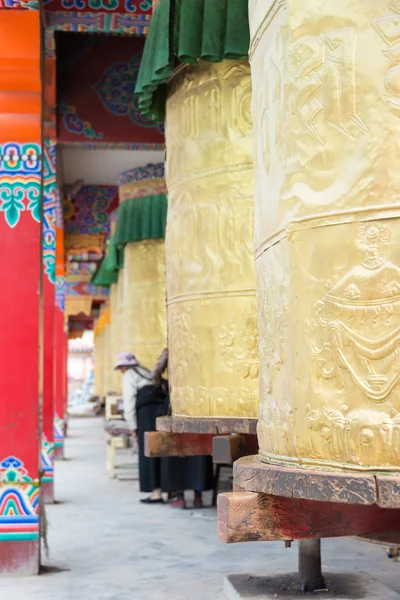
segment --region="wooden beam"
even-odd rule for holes
[[[190,433],[213,434],[225,435],[233,433],[251,435],[256,435],[257,431],[257,419],[227,418],[202,418],[182,417],[170,416],[168,417],[158,417],[156,424],[157,431],[161,431],[177,433]]]
[[[383,508],[400,508],[400,478],[398,477],[387,475],[375,475],[378,497],[377,504]]]
[[[258,452],[258,448],[257,437],[255,436],[232,434],[234,435],[216,436],[213,439],[213,462],[219,464],[232,464],[241,457]]]
[[[179,434],[168,432],[160,432],[149,432],[145,433],[145,455],[150,458],[155,457],[174,457],[212,455],[212,440],[214,436],[203,434]]]
[[[245,491],[262,493],[285,497],[330,502],[365,505],[378,503],[376,479],[373,474],[348,472],[314,470],[291,466],[283,467],[262,462],[257,456],[248,456],[238,460],[234,466],[234,479],[237,486]],[[384,508],[394,508],[388,505]]]
[[[400,510],[383,509],[375,505],[353,505],[286,498],[257,493],[241,492],[223,493],[218,496],[218,534],[221,541],[228,543],[255,541],[278,541],[362,535],[387,531],[400,531]]]

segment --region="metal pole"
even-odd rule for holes
[[[299,540],[299,569],[300,591],[303,592],[311,592],[316,590],[325,588],[325,583],[321,568],[321,543],[320,539],[313,539],[309,540]]]

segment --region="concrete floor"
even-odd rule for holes
[[[43,576],[17,579],[3,579],[0,583],[0,600],[222,600],[223,577],[230,573],[255,573],[260,575],[296,571],[297,548],[285,549],[283,543],[252,543],[226,546],[218,541],[216,531],[216,515],[213,509],[198,511],[178,511],[162,505],[148,506],[140,505],[136,482],[109,480],[105,470],[105,447],[101,420],[76,420],[70,422],[66,461],[56,464],[56,496],[59,503],[48,507],[50,556],[43,562],[49,567]],[[383,548],[348,539],[323,540],[323,567],[332,571],[368,572],[400,593],[400,564],[388,560]]]

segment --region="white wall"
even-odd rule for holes
[[[107,149],[88,149],[77,147],[61,147],[60,160],[63,182],[70,185],[74,183],[78,180],[83,180],[86,185],[117,185],[118,176],[123,172],[136,167],[144,166],[150,163],[159,163],[164,161],[164,151],[150,151]]]

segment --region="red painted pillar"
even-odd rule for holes
[[[63,371],[64,394],[63,398],[64,404],[64,436],[67,437],[68,433],[68,329],[66,326],[65,330],[64,341],[64,373]]]
[[[54,393],[55,357],[54,337],[55,317],[55,292],[56,274],[55,269],[56,255],[56,140],[46,139],[44,145],[43,178],[44,191],[43,198],[43,287],[44,309],[43,332],[44,361],[43,378],[43,424],[41,457],[42,475],[42,491],[44,500],[47,504],[54,502],[54,423],[55,401]]]
[[[56,255],[56,297],[54,315],[54,348],[55,352],[54,395],[55,399],[54,426],[55,459],[64,459],[64,414],[65,404],[64,400],[65,390],[65,385],[64,380],[66,368],[65,361],[65,336],[64,313],[65,296],[64,255],[64,236],[62,224],[62,218],[61,207],[58,205],[57,216]]]
[[[36,574],[39,568],[39,539],[40,453],[39,442],[41,434],[40,411],[41,395],[40,320],[41,234],[40,219],[42,150],[41,123],[42,108],[40,66],[40,14],[38,10],[12,10],[0,10],[0,268],[2,283],[0,299],[0,328],[1,334],[0,357],[0,421],[1,425],[0,446],[0,573]]]

